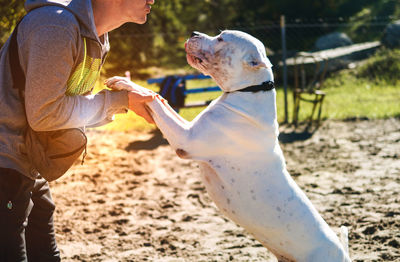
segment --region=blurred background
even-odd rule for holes
[[[246,32],[260,39],[266,47],[267,54],[274,66],[275,81],[278,88],[279,119],[286,122],[291,120],[292,92],[295,82],[293,58],[301,52],[317,53],[322,50],[332,50],[339,47],[343,47],[342,54],[329,52],[329,66],[323,76],[323,89],[327,94],[321,119],[372,118],[386,118],[400,115],[400,90],[398,86],[400,71],[400,21],[400,2],[396,0],[268,0],[206,0],[200,1],[180,0],[156,1],[145,25],[127,24],[110,33],[111,50],[102,74],[103,78],[124,74],[129,70],[131,78],[146,86],[149,78],[161,77],[171,74],[186,74],[196,72],[187,65],[184,49],[184,43],[193,30],[215,35],[225,29],[234,29]],[[0,10],[0,45],[4,44],[19,18],[24,14],[23,1],[1,1]],[[323,69],[315,69],[316,64],[309,63],[306,73],[307,82]],[[307,119],[310,109],[306,106],[299,113],[300,120]],[[202,109],[195,109],[186,114],[182,109],[182,114],[190,120]],[[202,94],[201,99],[214,98],[220,94]],[[155,89],[159,87],[149,85]]]
[[[306,0],[272,0],[268,1],[256,0],[205,0],[201,1],[179,0],[156,1],[147,23],[143,25],[128,24],[110,33],[112,51],[109,56],[106,70],[108,74],[117,74],[131,69],[133,76],[142,74],[144,69],[151,67],[180,68],[186,65],[184,49],[183,44],[194,30],[214,35],[225,29],[236,29],[244,31],[260,39],[266,46],[270,57],[279,57],[282,51],[280,19],[283,14],[286,18],[286,36],[288,56],[298,51],[307,51],[326,48],[330,46],[316,46],[316,41],[322,36],[335,32],[340,32],[346,35],[342,45],[356,43],[380,40],[384,37],[386,27],[400,17],[400,2],[393,0],[324,0],[320,1]],[[3,1],[0,10],[1,15],[0,26],[0,45],[4,44],[18,19],[24,14],[23,5],[24,1]]]

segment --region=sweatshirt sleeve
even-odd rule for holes
[[[77,55],[77,43],[80,37],[73,28],[66,26],[49,24],[33,28],[30,26],[28,33],[19,44],[21,65],[25,70],[26,79],[25,94],[25,103],[28,122],[33,129],[39,131],[45,131],[87,126],[97,126],[111,121],[114,114],[126,112],[128,107],[128,95],[126,91],[103,91],[96,95],[86,96],[66,96],[65,94],[69,77],[74,66],[74,59]]]

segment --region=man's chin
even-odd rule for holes
[[[140,18],[136,18],[131,22],[138,24],[145,24],[147,21],[147,14],[145,17]]]

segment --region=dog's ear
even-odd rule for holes
[[[249,54],[245,56],[245,65],[250,68],[252,69],[267,68],[271,68],[272,66],[268,58],[264,57],[263,59],[259,53],[255,54]]]

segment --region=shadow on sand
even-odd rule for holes
[[[151,132],[154,135],[149,139],[147,140],[131,142],[125,149],[127,151],[133,151],[146,150],[148,151],[153,150],[162,145],[168,145],[168,141],[164,137],[159,129],[156,129]],[[284,130],[280,132],[279,137],[279,141],[284,144],[288,143],[292,143],[298,141],[304,141],[312,137],[315,132],[316,132],[317,128],[310,131],[309,128],[292,128],[289,126],[284,128]]]
[[[156,129],[150,133],[154,134],[153,135],[149,140],[132,142],[124,149],[127,151],[152,150],[153,150],[162,145],[166,145],[169,143],[168,142],[163,136],[159,129]]]
[[[284,144],[291,143],[298,141],[304,141],[312,137],[317,130],[318,130],[318,126],[313,128],[310,128],[310,126],[294,127],[290,125],[286,126],[283,125],[283,130],[281,130],[278,138],[280,142]]]
[[[307,132],[309,131],[304,131],[304,132],[297,133],[299,132],[281,133],[279,135],[279,141],[284,144],[288,143],[292,143],[298,141],[304,141],[312,137],[313,133]]]

